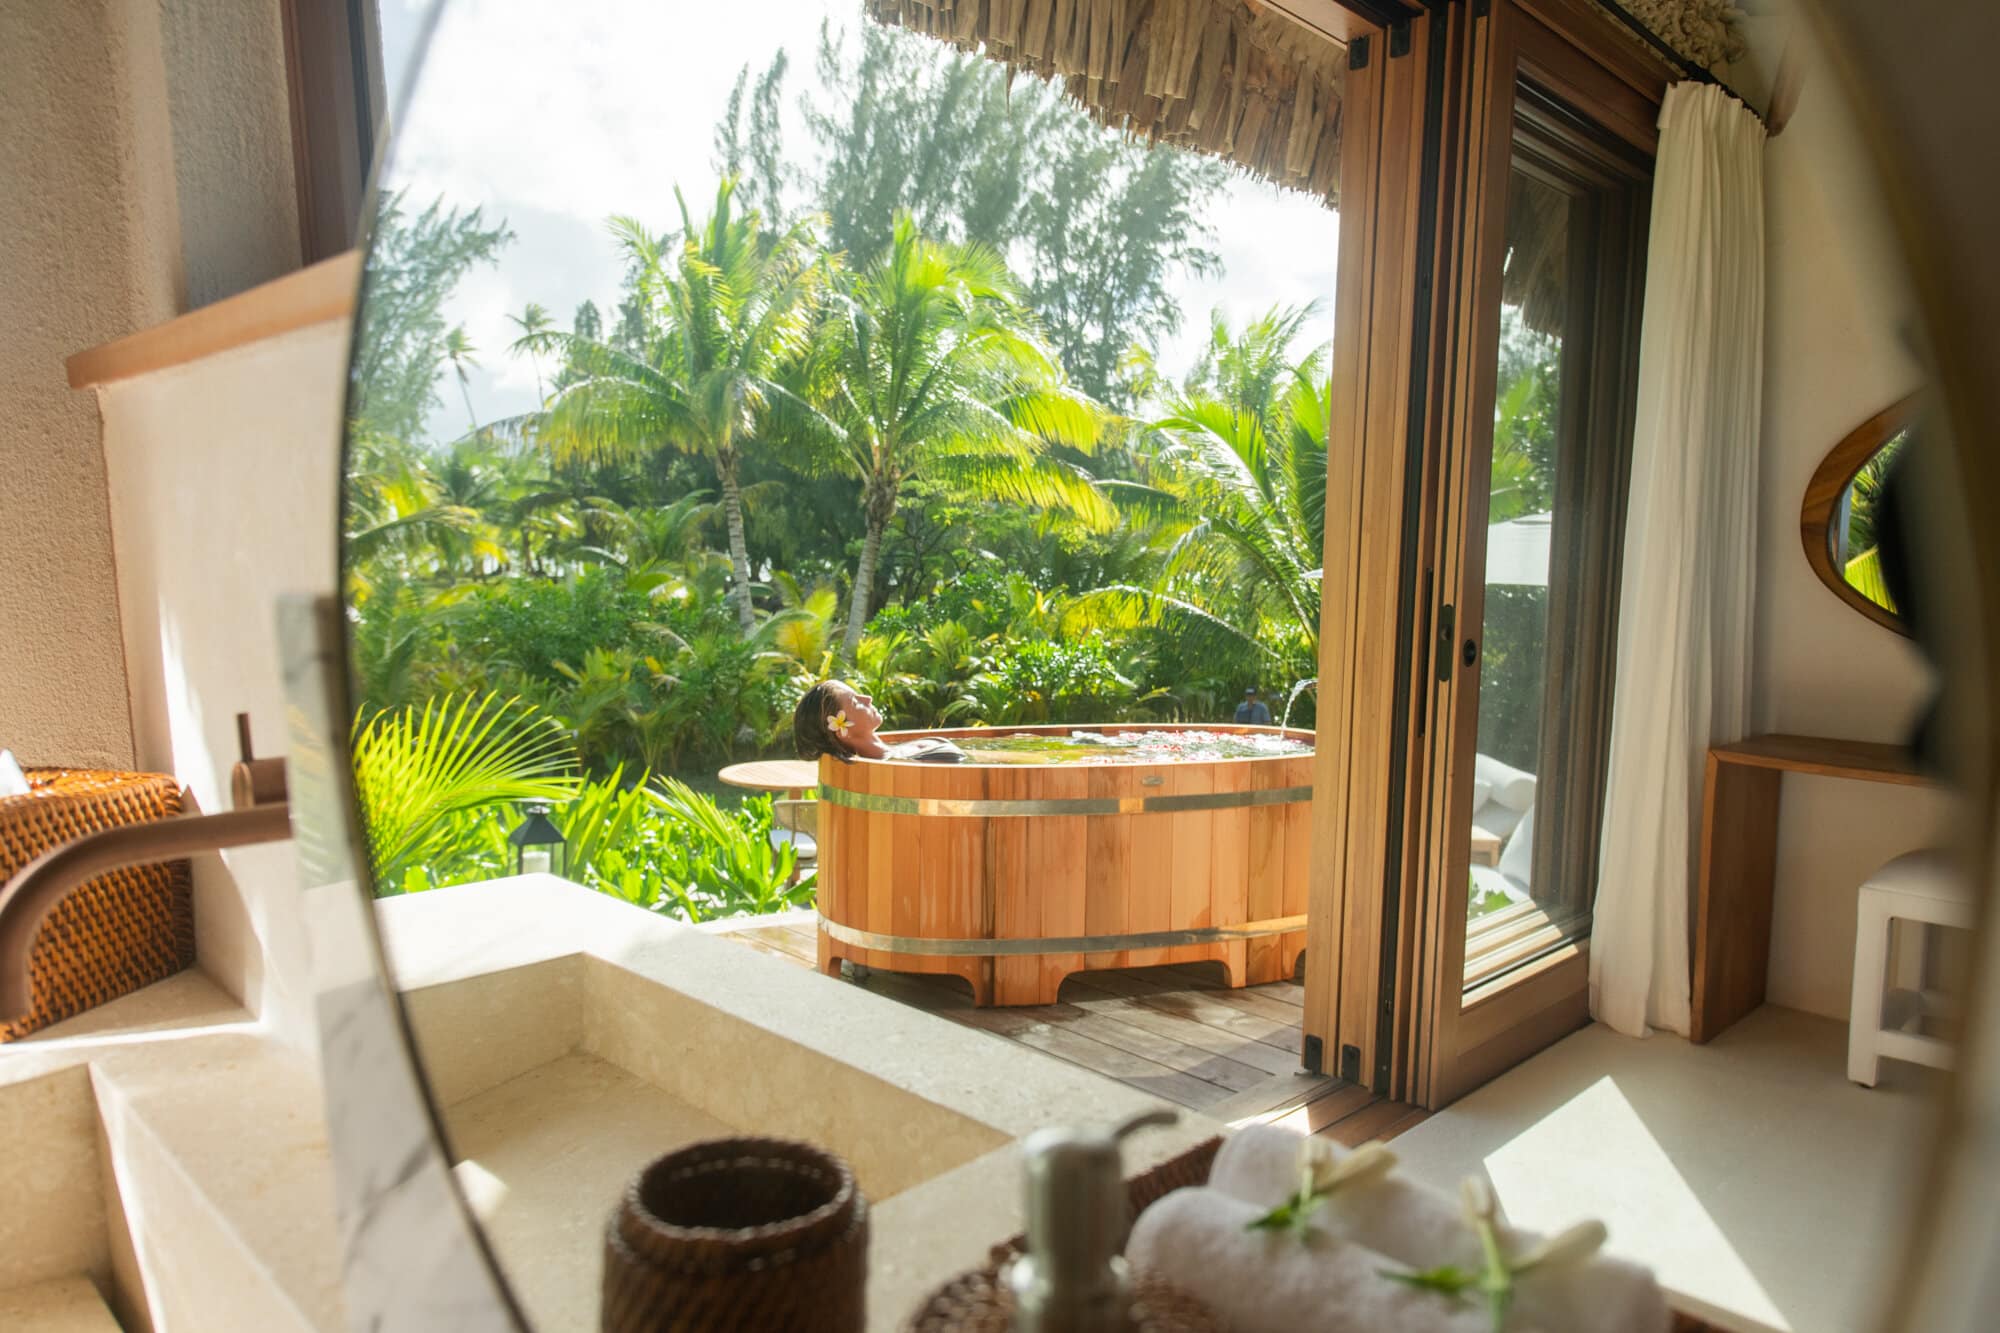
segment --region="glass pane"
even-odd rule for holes
[[[1569,443],[1564,434],[1564,348],[1570,314],[1572,215],[1576,198],[1516,168],[1511,176],[1488,513],[1476,759],[1470,827],[1469,958],[1497,944],[1478,923],[1516,906],[1541,903],[1556,916],[1542,868],[1554,860],[1535,846],[1547,836],[1544,788],[1561,755],[1551,753],[1552,657],[1551,608],[1575,545],[1559,484]]]
[[[1892,612],[1896,610],[1880,567],[1875,529],[1877,509],[1890,468],[1908,433],[1899,430],[1863,463],[1842,494],[1828,529],[1829,552],[1834,566],[1851,586],[1876,604]]]

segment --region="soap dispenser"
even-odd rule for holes
[[[1122,1254],[1132,1219],[1122,1164],[1121,1141],[1138,1128],[1174,1124],[1175,1112],[1162,1109],[1137,1115],[1108,1130],[1054,1128],[1037,1131],[1024,1141],[1026,1249],[1004,1274],[1014,1307],[1014,1333],[1131,1333],[1140,1326],[1134,1321],[1131,1282]]]

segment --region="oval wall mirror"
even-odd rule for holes
[[[1881,569],[1876,539],[1876,525],[1883,484],[1916,416],[1917,395],[1909,395],[1870,417],[1833,447],[1808,481],[1801,518],[1801,533],[1807,559],[1815,574],[1844,602],[1877,623],[1907,636],[1909,626],[1894,604]]]

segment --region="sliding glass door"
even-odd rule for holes
[[[1446,1101],[1586,1021],[1587,954],[1612,710],[1623,524],[1630,454],[1650,156],[1557,90],[1577,85],[1582,60],[1525,14],[1509,10],[1517,31],[1489,44],[1492,143],[1480,189],[1492,193],[1468,251],[1469,372],[1458,407],[1463,429],[1442,460],[1437,549],[1439,634],[1434,645],[1435,722],[1425,757],[1431,792],[1424,862],[1431,869],[1425,1076],[1430,1101]]]

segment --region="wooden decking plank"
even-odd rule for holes
[[[1168,1015],[1202,1023],[1225,1032],[1263,1042],[1282,1051],[1297,1053],[1302,1034],[1298,1022],[1282,1023],[1216,1001],[1217,991],[1176,989],[1171,982],[1147,976],[1145,971],[1110,971],[1089,974],[1084,982],[1109,994],[1126,996]]]
[[[1350,1148],[1374,1140],[1406,1118],[1413,1108],[1406,1104],[1381,1098],[1361,1107],[1342,1117],[1312,1131],[1315,1136],[1329,1138]]]
[[[1420,1107],[1411,1106],[1406,1108],[1406,1114],[1376,1135],[1376,1141],[1386,1142],[1411,1129],[1429,1118],[1432,1113],[1428,1110]]]
[[[1228,1090],[1109,1045],[1059,1025],[1027,1017],[1024,1010],[1000,1008],[958,1010],[950,1015],[953,1020],[994,1033],[1192,1109],[1200,1109],[1225,1099]]]
[[[1304,987],[1296,981],[1284,980],[1263,983],[1242,988],[1231,988],[1226,985],[1220,968],[1216,964],[1185,963],[1171,965],[1158,969],[1163,978],[1184,983],[1183,989],[1213,990],[1219,992],[1252,993],[1300,1008],[1304,1005]]]
[[[810,934],[802,939],[793,931],[783,928],[750,929],[732,933],[738,938],[794,958],[811,966],[817,966],[816,942]]]
[[[1351,1085],[1331,1076],[1309,1074],[1296,1070],[1290,1073],[1272,1077],[1257,1087],[1246,1090],[1210,1109],[1209,1113],[1228,1123],[1237,1124],[1275,1120]]]
[[[1267,1075],[1288,1075],[1300,1066],[1296,1053],[1280,1050],[1268,1044],[1182,1017],[1162,1013],[1131,997],[1114,995],[1085,984],[1081,978],[1072,978],[1063,989],[1064,1000],[1088,1011],[1114,1017],[1119,1021],[1256,1068]]]
[[[1316,1134],[1383,1100],[1380,1095],[1367,1088],[1352,1084],[1343,1084],[1332,1092],[1296,1109],[1268,1119],[1267,1123],[1283,1126],[1304,1134]]]

